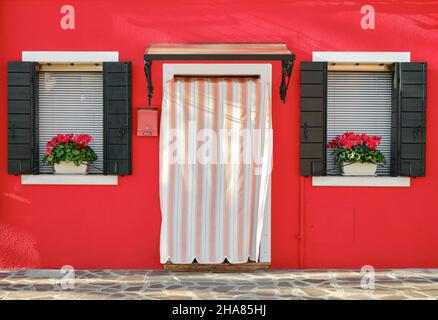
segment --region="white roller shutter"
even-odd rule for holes
[[[357,133],[366,133],[370,135],[375,135],[382,136],[382,140],[379,148],[383,153],[388,163],[384,166],[378,166],[377,175],[389,175],[390,171],[391,141],[391,90],[392,80],[390,72],[328,72],[327,87],[327,141],[347,131],[353,131]],[[332,153],[330,148],[327,153],[327,175],[340,174],[340,167],[334,161]]]
[[[103,79],[102,72],[53,71],[39,72],[39,106],[38,114],[39,156],[41,160],[45,154],[46,143],[54,136],[59,133],[88,134],[92,136],[93,140],[90,145],[96,153],[98,158],[89,168],[89,173],[102,173],[103,167]],[[52,173],[54,169],[50,166],[45,165],[40,168],[40,173]]]

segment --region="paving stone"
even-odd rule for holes
[[[178,281],[177,282],[178,284],[182,286],[188,286],[186,287],[196,285],[196,282],[179,281]]]
[[[194,291],[202,290],[200,291],[207,290],[211,290],[211,287],[207,286],[190,286],[192,287],[187,287],[187,290],[196,290]]]
[[[308,295],[314,297],[323,297],[329,295],[329,292],[325,290],[314,288],[303,288],[302,291]]]
[[[420,292],[416,291],[408,291],[404,293],[408,298],[421,299],[425,299],[430,297],[425,293]]]
[[[127,297],[127,295],[120,293],[115,293],[117,294],[112,294],[108,297],[115,299],[122,299]]]
[[[233,298],[233,300],[252,300],[255,298],[251,295],[235,295]]]
[[[129,287],[124,290],[124,291],[131,292],[135,291],[138,292],[142,290],[143,288],[143,286],[132,286],[134,287]]]
[[[278,286],[285,287],[291,287],[294,285],[289,282],[282,281],[278,283]]]
[[[274,282],[270,281],[258,281],[255,283],[259,286],[270,286],[274,285]]]
[[[256,285],[242,285],[240,286],[239,286],[235,289],[239,292],[250,292],[254,291],[254,290],[256,287]]]
[[[147,274],[150,276],[171,276],[171,273],[167,271],[163,270],[152,270]]]
[[[257,295],[266,296],[274,296],[278,294],[278,292],[276,288],[274,287],[263,287],[261,288],[257,288],[255,292],[256,292]]]
[[[214,292],[220,292],[220,293],[232,291],[231,290],[235,287],[231,286],[220,286],[213,289]]]
[[[55,290],[59,290],[59,288],[57,288],[52,285],[40,285],[38,284],[33,286],[33,289],[37,291],[44,291]]]
[[[305,280],[294,280],[296,281],[291,281],[292,286],[297,287],[311,287],[315,285],[313,283],[309,283]]]
[[[289,296],[294,296],[294,289],[292,288],[286,288],[282,287],[284,288],[280,288],[278,289],[279,295],[280,296],[284,296],[282,297]]]
[[[408,282],[404,284],[405,287],[412,288],[420,290],[429,290],[438,289],[438,285],[434,283],[420,283],[422,284],[416,283],[410,283]]]
[[[421,292],[425,294],[431,298],[438,299],[438,289],[434,289],[430,290],[428,289],[426,290],[422,290]]]
[[[199,285],[208,286],[214,286],[227,285],[227,283],[225,282],[212,282],[214,281],[208,282],[202,281],[198,283]]]
[[[184,295],[170,295],[163,297],[163,299],[176,300],[190,300],[194,299],[190,296]]]
[[[389,296],[384,296],[380,297],[380,299],[385,300],[403,300],[407,299],[406,297],[399,295],[387,295]]]
[[[372,300],[376,299],[372,296],[363,294],[352,294],[350,295],[345,295],[344,294],[343,299],[352,300]]]
[[[192,292],[195,297],[195,299],[212,299],[214,298],[214,294],[212,292],[200,291],[195,291],[197,292]]]
[[[183,285],[171,285],[165,288],[168,290],[172,290],[186,287]]]

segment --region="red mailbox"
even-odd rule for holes
[[[157,129],[158,125],[158,113],[157,109],[153,108],[138,108],[137,111],[137,136],[158,136],[158,131]]]

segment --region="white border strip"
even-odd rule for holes
[[[118,176],[114,175],[68,175],[50,174],[45,175],[21,175],[21,183],[24,185],[118,185]]]
[[[344,52],[322,51],[312,51],[312,61],[321,61],[345,63],[383,63],[406,62],[410,62],[410,52]]]
[[[366,187],[410,187],[411,183],[410,177],[364,177],[342,176],[323,176],[319,177],[312,177],[312,186],[333,186]]]
[[[119,55],[118,51],[22,51],[22,61],[32,61],[46,63],[54,63],[73,62],[80,63],[78,62],[90,63],[111,62],[115,62],[119,61]]]

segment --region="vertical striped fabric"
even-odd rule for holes
[[[160,254],[162,263],[170,262],[183,264],[196,262],[206,264],[222,263],[226,260],[231,263],[244,263],[249,261],[258,261],[266,201],[270,196],[269,189],[272,153],[271,107],[268,100],[269,89],[259,79],[245,78],[184,77],[169,81],[165,88],[162,110],[160,140],[160,195],[162,215]],[[238,136],[241,128],[250,132],[247,142]],[[204,147],[210,142],[217,143],[217,147],[207,152]],[[224,129],[232,131],[230,136],[220,134]],[[205,139],[203,132],[217,133]],[[199,154],[208,154],[206,162]],[[257,156],[248,160],[250,154]],[[262,158],[262,162],[256,160]]]

